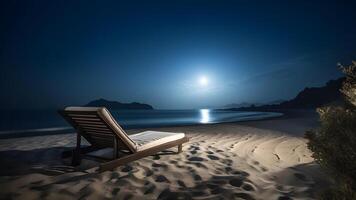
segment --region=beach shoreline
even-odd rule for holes
[[[303,137],[304,131],[315,127],[317,123],[316,115],[288,115],[278,118],[255,121],[154,128],[149,130],[176,132],[185,132],[191,140],[183,146],[183,152],[179,154],[150,156],[106,172],[100,173],[96,172],[98,163],[90,160],[84,160],[80,166],[75,168],[70,165],[70,159],[61,159],[61,152],[74,148],[75,142],[75,134],[48,135],[18,138],[0,139],[0,160],[3,164],[0,168],[0,198],[21,199],[77,199],[81,198],[96,199],[114,198],[121,199],[175,199],[179,197],[183,199],[294,199],[314,199],[320,191],[328,187],[329,181],[314,161]],[[127,131],[130,134],[142,131],[142,129],[132,129]],[[108,150],[102,154],[112,152]]]
[[[212,123],[206,123],[209,124],[235,124],[235,123],[243,125],[247,125],[252,124],[253,127],[256,124],[261,124],[258,122],[262,122],[262,124],[268,124],[270,120],[283,119],[281,120],[290,119],[294,119],[300,117],[303,119],[315,120],[315,111],[311,110],[272,110],[270,111],[255,111],[258,112],[268,112],[281,113],[281,115],[266,117],[268,118],[256,119],[251,119],[239,121],[226,122]],[[36,129],[16,130],[0,131],[0,139],[20,138],[25,137],[43,136],[47,135],[51,135],[66,134],[71,133],[75,131],[71,126],[61,126],[59,127],[52,127]],[[124,130],[131,130],[136,131],[134,130],[151,129],[160,128],[173,127],[177,127],[196,126],[202,124],[189,124],[185,125],[168,125],[154,126],[150,126],[139,128],[127,128]]]

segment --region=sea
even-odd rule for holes
[[[258,120],[275,117],[282,116],[282,113],[270,112],[254,112],[236,111],[209,109],[196,109],[192,110],[110,110],[111,114],[124,129],[145,128],[156,127],[175,126],[204,124],[212,124],[219,123]],[[73,129],[55,110],[19,110],[17,111],[1,111],[0,124],[0,138],[12,136],[28,136],[54,133],[67,132]]]

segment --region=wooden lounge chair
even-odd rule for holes
[[[58,112],[77,130],[77,142],[76,147],[73,151],[72,164],[76,165],[80,164],[81,156],[84,156],[90,152],[105,148],[113,148],[113,159],[107,162],[100,164],[99,170],[102,171],[109,170],[132,161],[151,155],[172,147],[178,146],[178,153],[182,152],[182,144],[188,141],[188,139],[184,133],[176,133],[152,131],[146,131],[132,135],[127,135],[105,107],[68,107]],[[85,147],[81,147],[81,135],[92,145]],[[125,155],[119,157],[119,152],[121,152]]]

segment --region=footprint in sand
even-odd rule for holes
[[[151,186],[147,188],[147,189],[144,193],[144,194],[148,194],[153,193],[154,189],[155,191],[156,186],[155,185],[151,185]]]
[[[155,180],[157,182],[168,182],[169,183],[170,182],[166,177],[162,175],[158,175]]]
[[[153,171],[151,170],[147,170],[146,173],[145,173],[147,177],[153,175]]]
[[[235,197],[237,197],[247,200],[254,200],[254,198],[250,195],[246,193],[235,193]]]
[[[207,157],[212,160],[219,160],[219,158],[215,156],[211,155],[208,155]]]
[[[211,194],[220,194],[224,192],[225,190],[223,188],[219,187],[216,188],[211,190]]]
[[[203,158],[199,157],[192,157],[187,160],[191,161],[195,161],[200,162],[204,160]]]
[[[242,178],[234,178],[230,180],[229,183],[231,185],[237,187],[241,187],[241,186],[243,183],[244,179]]]
[[[207,169],[207,167],[203,164],[199,162],[195,163],[192,163],[199,168],[203,168]]]
[[[158,155],[154,155],[153,160],[159,160],[160,158],[160,156]]]
[[[242,187],[244,190],[249,191],[254,191],[255,189],[252,185],[245,183]]]
[[[281,196],[277,199],[280,200],[291,200],[293,199],[287,196]]]
[[[268,170],[268,169],[262,166],[259,165],[261,164],[257,161],[253,161],[252,164],[258,166],[260,166],[260,170],[263,172],[269,171]]]
[[[259,165],[259,162],[257,161],[253,161],[254,166],[255,165]]]
[[[206,186],[210,189],[215,189],[219,187],[218,185],[210,183],[207,183]]]
[[[167,165],[163,164],[160,164],[154,163],[153,162],[152,167],[159,168],[167,168]]]
[[[180,187],[186,188],[186,186],[184,182],[180,180],[177,181],[177,182]]]
[[[125,167],[120,171],[124,172],[128,172],[132,170],[133,168],[129,165],[125,165]]]
[[[173,192],[169,190],[169,188],[167,188],[167,189],[163,190],[157,198],[159,200],[168,200],[185,199],[192,199],[191,195],[189,193],[177,192]]]
[[[227,182],[226,177],[222,176],[214,176],[211,181],[213,184],[222,185],[226,184]]]
[[[267,172],[269,170],[267,168],[263,167],[261,167],[261,169],[263,172]]]
[[[194,178],[195,181],[201,181],[202,180],[201,176],[200,176],[196,174],[195,174],[193,178]]]
[[[284,189],[285,188],[281,185],[277,185],[276,188],[278,191],[283,191]]]
[[[175,160],[170,160],[169,163],[174,164],[176,164],[179,163]]]
[[[114,172],[111,174],[111,178],[109,179],[116,179],[120,177],[120,174],[116,172]]]
[[[214,154],[214,152],[210,151],[206,151],[207,154]]]
[[[241,175],[245,177],[249,176],[249,173],[248,173],[244,171],[235,171],[231,174],[237,175]]]
[[[198,152],[195,150],[190,151],[191,154],[196,154]]]
[[[200,148],[196,146],[191,146],[189,149],[197,151],[198,150],[200,150]]]
[[[227,173],[232,171],[233,169],[230,167],[225,167],[225,170]]]
[[[254,153],[257,148],[257,146],[255,146],[251,151],[251,153]]]
[[[223,163],[229,166],[231,166],[233,162],[231,159],[223,159],[222,162]]]

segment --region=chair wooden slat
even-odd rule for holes
[[[81,126],[81,129],[87,131],[91,131],[89,130],[93,131],[97,131],[101,132],[99,131],[104,132],[113,133],[112,130],[111,130],[107,128],[103,128],[105,127],[101,128],[89,127],[85,126]]]
[[[72,117],[87,118],[98,118],[98,116],[94,114],[90,115],[80,114],[68,114],[68,116]]]
[[[90,124],[105,125],[102,121],[98,120],[97,121],[83,120],[73,120],[77,123]]]
[[[111,134],[113,133],[106,133],[98,132],[86,131],[85,134],[90,135],[98,136],[103,137],[107,137],[114,138],[116,137]]]
[[[80,123],[76,123],[79,125],[83,127],[87,127],[100,128],[108,128],[106,125],[102,124],[103,125],[99,124],[94,124]]]
[[[97,122],[101,122],[101,119],[97,118],[90,118],[76,117],[71,117],[72,120],[89,121],[90,123],[90,121]]]

